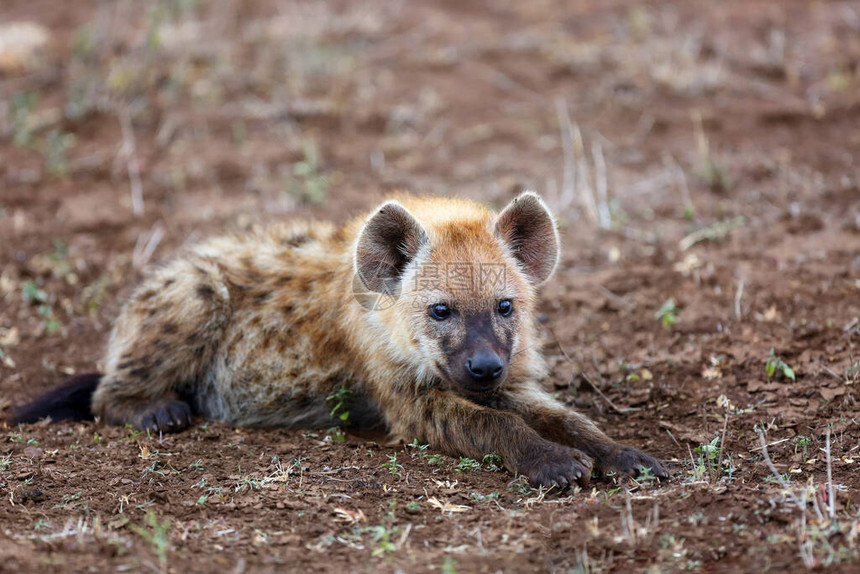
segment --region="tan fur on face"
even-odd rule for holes
[[[593,457],[598,466],[631,473],[637,464],[660,465],[648,456],[616,444],[585,418],[552,400],[535,384],[546,372],[535,331],[534,312],[537,286],[549,278],[558,261],[559,239],[552,216],[538,196],[526,193],[514,200],[499,214],[468,200],[398,196],[341,228],[309,223],[279,227],[257,235],[215,239],[202,243],[148,275],[121,312],[112,333],[105,361],[106,371],[93,398],[93,411],[108,422],[171,430],[188,424],[181,415],[188,406],[205,417],[248,426],[325,427],[335,424],[327,398],[341,388],[351,391],[350,422],[356,426],[381,425],[397,438],[427,442],[448,453],[479,458],[490,451],[500,455],[511,470],[527,474],[536,483],[587,481]],[[474,352],[488,349],[504,361],[504,375],[476,395],[463,364]],[[434,320],[428,309],[443,302],[454,311],[449,320]],[[498,303],[505,298],[513,301],[514,314],[502,317]],[[503,274],[490,280],[482,275],[485,266]],[[431,271],[443,282],[431,283]]]

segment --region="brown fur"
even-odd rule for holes
[[[215,239],[201,244],[151,274],[134,293],[117,319],[106,353],[106,371],[91,401],[93,412],[109,423],[173,431],[188,426],[192,412],[241,426],[323,427],[334,424],[326,398],[343,386],[352,392],[350,421],[357,426],[383,425],[395,438],[421,441],[445,452],[478,459],[491,452],[501,456],[507,468],[543,485],[588,482],[593,467],[633,474],[648,466],[660,477],[667,473],[656,459],[611,440],[588,419],[553,400],[538,384],[547,370],[538,348],[534,318],[536,288],[550,277],[558,261],[559,242],[554,220],[538,196],[527,192],[497,215],[479,204],[455,199],[397,197],[340,229],[313,223],[281,227],[254,236]],[[496,378],[475,379],[479,357],[489,357],[501,365]],[[428,309],[444,302],[451,316],[443,320],[434,319]],[[513,313],[502,316],[501,300],[512,300]]]

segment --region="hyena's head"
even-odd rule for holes
[[[392,360],[410,365],[419,372],[419,379],[443,380],[456,390],[473,395],[493,392],[508,378],[535,376],[543,367],[534,330],[535,289],[552,275],[559,257],[559,240],[555,221],[543,201],[533,192],[522,193],[497,214],[477,204],[460,200],[407,198],[386,202],[371,214],[358,235],[355,251],[355,273],[367,290],[384,296],[377,301],[388,301],[367,316],[379,329],[381,340],[372,343],[387,343],[386,352]]]

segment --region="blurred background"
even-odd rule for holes
[[[767,418],[791,441],[803,434],[815,445],[823,435],[809,430],[826,421],[860,416],[849,385],[860,376],[860,93],[860,1],[683,0],[638,2],[617,0],[356,1],[196,0],[1,0],[0,22],[0,411],[97,362],[112,318],[144,266],[199,238],[302,216],[342,221],[371,207],[391,190],[464,196],[501,207],[523,188],[540,191],[557,215],[562,229],[564,260],[542,299],[552,386],[565,400],[612,427],[612,435],[667,458],[697,464],[688,445],[709,445],[732,413],[725,448],[755,448],[754,425]],[[788,546],[769,545],[755,559],[797,566],[794,538]],[[695,540],[684,495],[677,497],[676,535]],[[712,560],[712,534],[704,532],[689,560]],[[595,385],[624,408],[642,409],[622,417],[589,390]],[[548,542],[555,564],[573,565],[564,541]],[[738,557],[747,552],[738,531],[719,540]],[[771,382],[779,364],[792,367],[792,386]],[[798,457],[797,442],[785,442],[773,456]],[[731,490],[721,502],[733,505],[744,497]],[[747,479],[763,484],[751,463]]]
[[[268,215],[313,212],[337,217],[369,206],[389,189],[467,195],[499,205],[521,187],[544,193],[563,220],[651,235],[686,231],[687,222],[721,211],[740,215],[747,203],[797,203],[833,178],[856,178],[858,73],[860,22],[857,2],[601,2],[597,1],[475,2],[335,2],[162,0],[150,2],[81,0],[73,3],[5,0],[0,8],[0,137],[3,239],[23,246],[46,233],[112,235],[126,242],[159,222],[165,238],[178,238],[211,223],[244,226]],[[677,226],[661,220],[677,214]]]

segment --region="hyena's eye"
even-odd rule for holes
[[[443,303],[438,303],[430,306],[430,316],[439,321],[443,321],[451,316],[451,310],[449,306]]]
[[[498,306],[498,310],[499,314],[506,317],[510,315],[513,311],[513,305],[512,301],[508,299],[504,299],[499,302]]]

